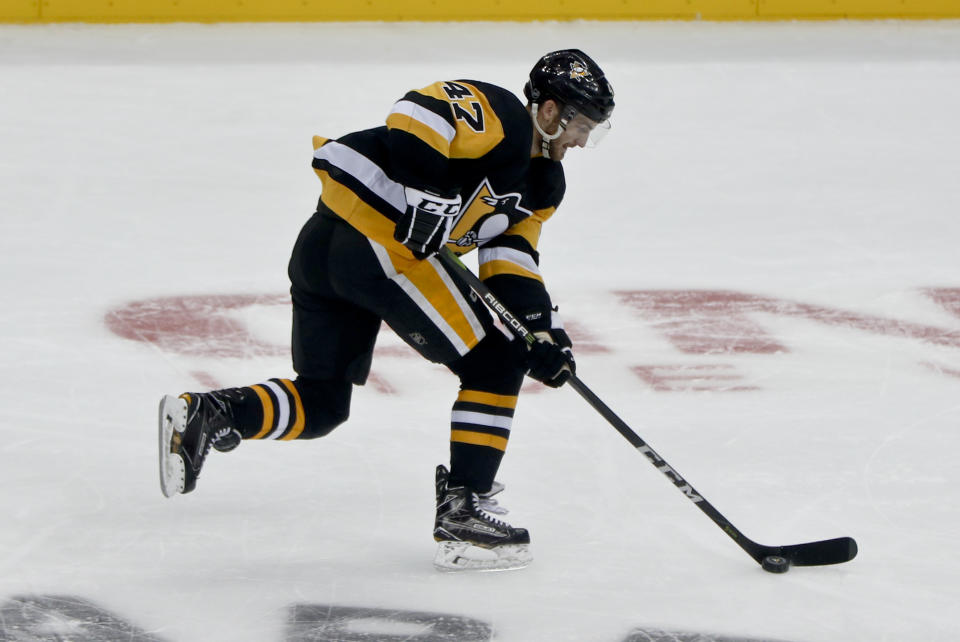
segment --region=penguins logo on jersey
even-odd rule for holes
[[[513,192],[500,195],[495,193],[486,178],[462,209],[461,214],[450,235],[451,242],[460,247],[469,247],[482,244],[502,233],[512,225],[532,215],[531,211],[521,206],[521,193]]]

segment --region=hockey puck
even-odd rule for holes
[[[765,557],[762,561],[761,565],[764,570],[773,573],[784,573],[788,571],[790,567],[790,560],[781,556],[771,555]]]

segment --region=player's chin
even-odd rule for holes
[[[567,147],[558,147],[560,148],[555,148],[551,150],[551,159],[555,161],[560,161],[564,158],[567,151]]]

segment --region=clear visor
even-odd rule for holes
[[[609,119],[598,123],[581,114],[577,114],[567,122],[566,129],[578,144],[589,148],[596,147],[612,128]]]
[[[607,134],[611,128],[611,123],[609,119],[597,124],[592,130],[588,139],[587,147],[591,148],[596,146]]]

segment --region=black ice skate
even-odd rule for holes
[[[442,465],[436,469],[436,487],[437,507],[434,536],[439,545],[433,565],[442,570],[505,570],[526,567],[532,560],[529,550],[530,537],[527,530],[513,527],[494,517],[481,507],[481,499],[475,491],[464,486],[448,487],[448,470]]]
[[[161,490],[166,497],[189,492],[195,488],[198,476],[211,446],[225,453],[240,444],[241,436],[234,426],[231,402],[241,400],[242,392],[236,389],[207,393],[186,393],[178,397],[166,396],[160,401],[159,416],[159,462]]]

